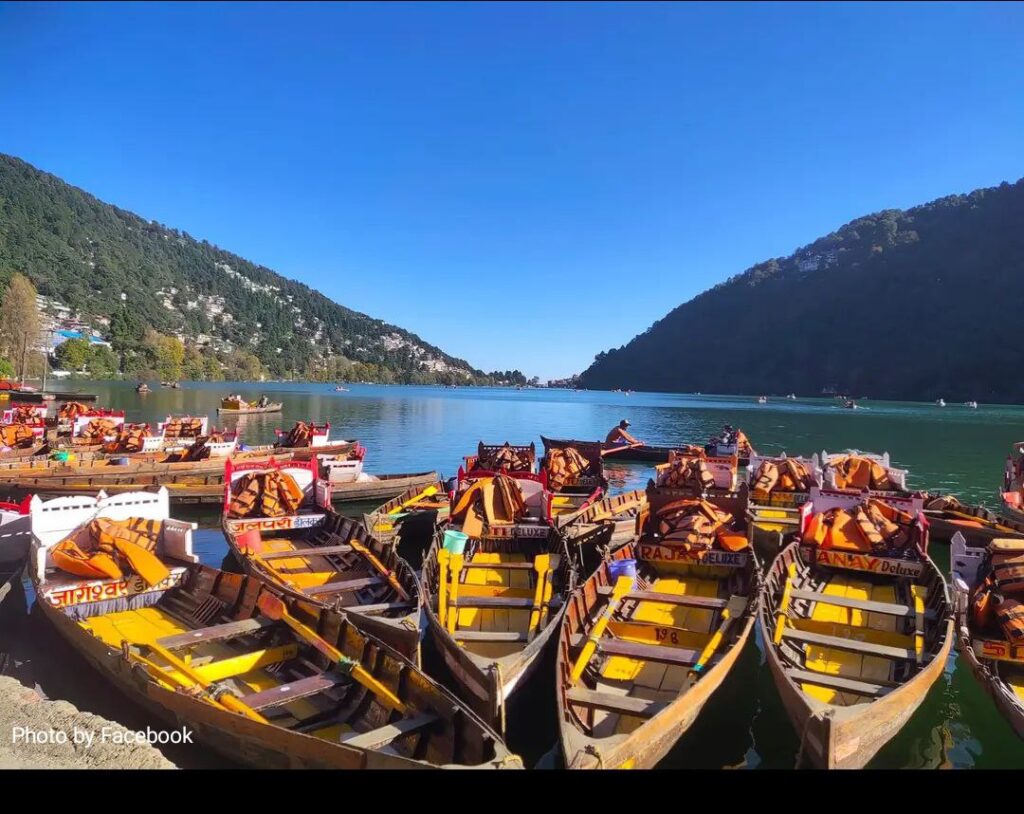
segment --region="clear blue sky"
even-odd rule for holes
[[[1024,6],[1017,4],[633,4],[511,4],[0,4],[0,148],[118,205],[180,229],[314,286],[343,304],[402,326],[485,369],[517,367],[545,378],[580,371],[603,349],[619,346],[689,297],[763,259],[786,254],[858,216],[1024,176]]]

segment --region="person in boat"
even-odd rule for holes
[[[261,408],[265,407],[269,405],[269,400],[266,395],[262,395],[257,404],[257,406]]]
[[[627,419],[622,419],[617,426],[612,429],[608,434],[606,438],[606,443],[625,445],[638,445],[643,443],[628,433],[626,428],[631,425]]]

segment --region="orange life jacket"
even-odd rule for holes
[[[54,547],[52,554],[55,565],[66,572],[92,579],[122,579],[126,573],[137,573],[149,587],[155,585],[170,576],[170,571],[154,553],[162,525],[160,521],[132,518],[122,521],[116,521],[106,518],[98,518],[89,524],[87,542],[85,551],[71,538],[63,540]]]
[[[1004,598],[995,608],[995,614],[1008,641],[1013,644],[1024,644],[1024,603],[1012,598]]]
[[[248,473],[239,478],[232,486],[232,497],[229,503],[229,516],[234,517],[260,516],[265,517],[278,517],[296,513],[300,507],[303,499],[303,492],[293,477],[286,473],[273,470],[266,472],[258,472]]]
[[[14,424],[0,425],[0,442],[5,446],[15,448],[25,448],[29,447],[34,443],[35,437],[30,427],[22,423],[12,423]]]
[[[994,615],[995,600],[993,591],[994,587],[994,582],[990,575],[975,588],[970,598],[970,619],[979,630],[985,630],[992,622]]]
[[[586,458],[573,447],[551,449],[547,456],[546,469],[550,488],[554,491],[559,491],[567,484],[587,471],[590,465]]]

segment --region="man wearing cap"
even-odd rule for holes
[[[606,443],[626,445],[631,445],[642,444],[642,442],[635,438],[625,430],[631,424],[628,420],[622,419],[617,426],[612,429],[608,434],[606,438]]]

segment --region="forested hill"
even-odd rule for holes
[[[1015,183],[947,197],[905,211],[888,210],[853,221],[787,257],[763,262],[679,306],[623,347],[599,354],[581,378],[587,388],[627,388],[652,391],[816,395],[829,391],[876,398],[1004,402],[1024,402],[1024,377],[1021,366],[1024,319],[1024,179]]]
[[[0,285],[18,271],[28,276],[42,295],[72,309],[72,316],[104,333],[125,292],[132,325],[154,327],[160,334],[178,336],[193,351],[197,346],[222,358],[256,355],[271,377],[294,375],[310,378],[369,378],[386,381],[462,383],[487,380],[481,372],[402,329],[336,304],[311,288],[184,233],[97,200],[93,196],[14,157],[0,154]],[[124,359],[144,358],[128,352]]]

